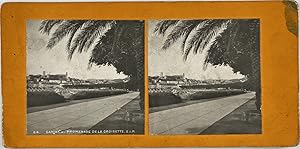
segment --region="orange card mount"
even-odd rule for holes
[[[3,127],[4,143],[6,147],[201,147],[248,146],[294,146],[298,144],[298,30],[297,5],[291,1],[262,1],[258,2],[113,2],[91,3],[3,3],[1,16],[2,43],[2,83],[3,105]]]

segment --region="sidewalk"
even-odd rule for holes
[[[140,107],[139,102],[140,104],[140,99],[141,98],[137,97],[122,107],[118,110],[101,121],[91,128],[89,129],[92,130],[120,130],[124,132],[112,133],[108,134],[110,135],[121,134],[144,134],[144,109],[141,110]],[[131,114],[127,116],[127,112]]]
[[[131,93],[125,94],[109,97],[103,98],[96,100],[65,106],[51,109],[27,114],[27,134],[31,134],[34,132],[40,134],[44,134],[51,130],[63,130],[67,129],[80,130],[87,130],[105,118],[113,113],[132,100],[139,95],[138,91]]]
[[[175,108],[158,112],[150,113],[149,118],[150,116],[150,133],[153,134],[199,134],[210,126],[236,109],[248,101],[255,96],[255,93],[246,93],[244,94],[238,95],[221,98],[217,100],[209,101],[201,103]]]
[[[249,111],[254,111],[256,110],[255,99],[252,99],[246,103],[235,110],[223,118],[212,125],[200,134],[206,134],[204,135],[211,134],[261,134],[262,132],[261,119],[261,115],[257,116],[254,115],[249,117],[249,119],[247,122],[244,118],[243,120],[244,116],[243,113]]]

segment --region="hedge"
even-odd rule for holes
[[[28,91],[27,94],[27,105],[28,107],[37,106],[41,106],[53,104],[58,103],[64,102],[66,99],[62,96],[53,91],[40,91],[32,92]]]
[[[160,92],[158,93],[153,93],[149,94],[149,106],[152,107],[156,107],[160,106],[169,105],[179,103],[183,102],[181,101],[183,100],[179,97],[175,95],[171,92]]]
[[[67,96],[64,95],[64,96],[57,93],[53,90],[29,90],[31,91],[27,91],[27,106],[30,107],[37,106],[41,106],[59,103],[65,102],[67,100],[73,100],[86,99],[100,97],[113,95],[117,95],[127,93],[127,91],[123,90],[79,90],[72,94],[70,94]]]
[[[168,105],[180,103],[184,102],[186,100],[198,100],[212,98],[221,97],[225,96],[236,95],[241,94],[246,92],[242,90],[208,90],[198,91],[186,89],[182,89],[184,90],[178,90],[178,94],[175,93],[175,94],[170,90],[161,91],[159,90],[155,92],[151,90],[151,92],[149,89],[149,103],[150,107],[155,107]]]
[[[90,98],[102,97],[104,96],[117,95],[127,93],[129,93],[125,90],[86,90],[80,91],[81,90],[77,91],[74,95],[73,93],[72,95],[68,97],[68,99],[73,100],[83,99]]]
[[[236,95],[241,94],[246,92],[242,90],[208,90],[206,91],[200,91],[190,95],[189,98],[191,100],[195,100],[211,98],[221,97],[225,96]]]

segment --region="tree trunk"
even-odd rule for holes
[[[139,92],[140,100],[139,104],[140,106],[140,110],[144,111],[144,83],[145,82],[144,79],[144,49],[140,49],[142,50],[137,51],[137,80],[138,84],[137,82],[138,87],[140,94]]]
[[[140,94],[139,92],[140,100],[139,104],[140,106],[140,110],[143,111],[144,111],[144,94],[145,90],[144,71],[144,22],[140,22],[143,29],[142,30],[139,34],[142,34],[142,36],[140,36],[142,39],[137,38],[137,42],[143,42],[139,44],[136,45],[143,45],[137,47],[136,55],[137,73],[137,78],[138,84],[137,82],[138,87]]]
[[[252,74],[250,80],[252,83],[253,90],[256,92],[256,102],[255,102],[257,110],[261,111],[261,86],[260,67],[260,31],[259,20],[252,20],[252,21],[249,25],[249,27],[253,29],[252,35],[250,35],[251,45],[252,51],[250,55],[251,57]]]

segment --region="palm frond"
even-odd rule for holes
[[[47,47],[47,48],[51,49],[52,48],[58,43],[65,37],[71,33],[72,34],[78,30],[83,24],[86,21],[82,20],[80,21],[76,20],[72,20],[70,21],[63,21],[58,27],[52,35],[48,42]]]
[[[79,25],[77,29],[74,28],[74,30],[70,31],[70,36],[67,42],[66,48],[67,46],[67,52],[70,53],[70,50],[71,44],[76,33],[80,28],[80,27]]]
[[[166,32],[168,28],[169,28],[175,25],[180,21],[178,20],[165,20],[158,22],[156,25],[155,30],[154,28],[154,33],[159,33],[157,34],[165,35]]]
[[[49,35],[52,28],[56,25],[58,25],[64,21],[62,20],[45,20],[43,21],[42,21],[39,27],[39,31],[42,33],[44,33],[48,35]]]
[[[197,25],[200,21],[201,20],[182,20],[181,22],[180,20],[168,35],[166,40],[163,45],[162,49],[165,50],[168,48],[180,38],[180,37],[185,36],[187,38],[191,32]]]
[[[185,48],[184,56],[184,60],[186,60],[190,52],[191,51],[193,50],[195,54],[199,52],[201,53],[209,44],[213,43],[216,37],[220,35],[220,33],[224,31],[224,29],[226,29],[228,21],[229,20],[215,20],[207,22],[202,26],[198,26],[200,27],[196,30],[196,32],[187,43],[188,44],[186,50]]]
[[[184,51],[186,42],[192,32],[198,25],[198,23],[201,24],[206,21],[204,19],[203,21],[199,22],[201,21],[195,21],[195,23],[193,23],[193,26],[192,24],[186,32],[183,38],[183,41],[181,47],[183,53]]]
[[[69,50],[69,57],[67,58],[71,59],[76,49],[80,54],[83,50],[87,51],[85,50],[89,49],[92,44],[96,39],[96,38],[100,36],[102,32],[103,31],[105,30],[107,26],[111,21],[101,21],[91,20],[85,22],[75,38],[74,39],[71,44],[71,46]]]
[[[204,23],[198,24],[195,32],[190,39],[186,42],[187,46],[185,50],[184,51],[183,59],[186,60],[187,60],[187,58],[191,50],[197,46],[197,43],[199,43],[204,40],[205,40],[204,37],[208,36],[208,35],[210,32],[211,27],[214,27],[209,24],[211,22],[208,22],[204,21]]]
[[[210,33],[213,35],[208,38],[212,38],[210,40],[211,43],[211,47],[215,47],[212,49],[216,50],[219,48],[215,48],[218,47],[218,44],[222,44],[220,43],[216,43],[217,38],[218,39],[223,39],[224,41],[224,36],[223,38],[221,37],[223,32],[229,27],[227,26],[231,23],[230,19],[229,21],[224,22],[222,25],[215,28],[214,32]],[[205,58],[203,68],[205,70],[207,68],[211,54],[218,53],[218,52],[210,52],[208,50],[208,52]],[[209,43],[205,43],[207,47],[207,45]],[[227,51],[225,50],[227,49],[223,49],[226,51],[222,51],[225,52]],[[208,49],[211,50],[211,49],[212,48]],[[220,53],[222,53],[223,52],[219,52]],[[233,39],[228,39],[231,40]]]
[[[135,67],[128,67],[131,66],[137,66],[137,60],[144,60],[136,55],[140,54],[138,53],[143,53],[144,45],[144,27],[143,22],[135,21],[129,21],[117,21],[113,23],[110,29],[106,32],[104,36],[101,36],[101,39],[97,41],[96,45],[92,49],[92,53],[89,62],[90,68],[94,64],[98,66],[107,65],[112,65],[117,68],[117,72],[122,72],[127,75],[131,76],[135,76],[140,75]],[[123,32],[120,35],[119,31]],[[122,30],[119,29],[122,28]]]

